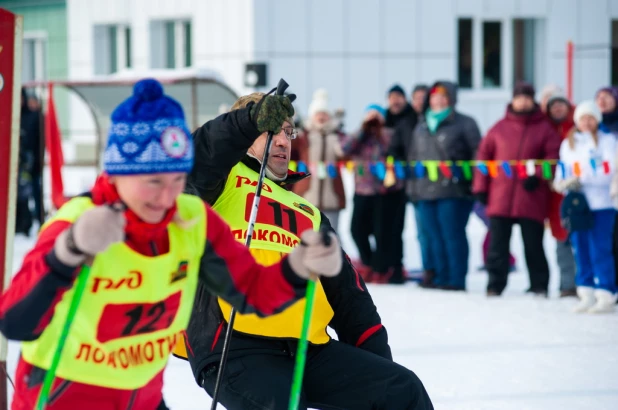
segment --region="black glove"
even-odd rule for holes
[[[488,193],[486,192],[479,192],[481,193],[477,193],[474,195],[476,200],[480,203],[485,206],[487,206],[488,202]]]
[[[531,192],[535,190],[539,187],[540,183],[540,179],[537,176],[533,175],[526,178],[523,182],[524,189],[529,192]]]
[[[283,123],[294,115],[294,109],[291,100],[289,96],[266,95],[256,104],[252,106],[250,113],[252,121],[253,121],[260,133],[271,131],[277,134],[281,131]]]

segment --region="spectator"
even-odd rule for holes
[[[351,233],[360,255],[360,264],[356,264],[357,269],[366,282],[385,282],[388,278],[388,272],[390,260],[389,239],[390,227],[384,223],[384,214],[392,213],[392,209],[386,207],[380,197],[386,190],[382,182],[372,173],[370,164],[380,160],[384,162],[389,142],[389,129],[384,126],[386,111],[378,105],[373,104],[367,107],[360,131],[348,137],[343,146],[344,154],[356,163],[354,205],[351,223]],[[375,250],[372,250],[369,239],[372,234],[375,239]]]
[[[33,174],[35,170],[35,161],[40,145],[38,142],[40,135],[38,113],[31,110],[28,103],[29,97],[25,89],[21,89],[20,143],[18,165],[18,184],[16,210],[15,233],[29,236],[33,223],[33,215],[29,203],[33,193]]]
[[[500,296],[506,287],[509,267],[509,247],[512,228],[514,224],[520,224],[524,243],[525,256],[530,278],[530,288],[528,292],[547,297],[549,277],[549,269],[543,248],[544,221],[547,215],[550,190],[548,185],[539,178],[537,168],[535,174],[522,178],[518,175],[508,176],[502,171],[494,179],[476,170],[473,188],[479,202],[487,205],[487,213],[490,218],[490,242],[487,264],[489,279],[487,290],[487,296]],[[514,88],[512,103],[508,105],[505,116],[488,131],[480,146],[477,158],[482,161],[492,160],[505,161],[536,159],[557,159],[561,138],[552,127],[534,100],[534,88],[529,84],[520,82]]]
[[[549,100],[552,96],[559,95],[564,95],[563,89],[559,86],[555,84],[547,84],[541,91],[539,97],[539,104],[542,112],[547,114],[547,108]]]
[[[577,291],[580,301],[574,308],[574,312],[604,313],[613,311],[616,301],[616,284],[614,270],[614,258],[612,248],[612,236],[615,220],[615,212],[610,194],[610,185],[613,175],[595,171],[601,169],[603,162],[609,162],[611,170],[615,170],[615,163],[617,143],[615,138],[610,134],[599,132],[598,127],[601,120],[601,113],[592,101],[584,101],[577,106],[574,117],[577,128],[570,132],[567,140],[563,141],[560,150],[560,159],[565,165],[565,169],[572,169],[575,163],[579,163],[581,174],[568,177],[557,171],[554,185],[556,190],[560,192],[582,191],[591,213],[592,228],[572,229],[571,233],[577,264]],[[571,226],[575,228],[575,220]],[[592,164],[597,164],[593,169]]]
[[[618,134],[618,87],[606,87],[599,90],[596,95],[596,103],[602,115],[602,120],[599,128],[603,131],[612,133],[616,135]]]
[[[344,134],[338,133],[339,123],[331,116],[328,105],[328,95],[326,90],[320,89],[315,92],[309,108],[309,117],[305,124],[305,129],[297,139],[292,141],[292,144],[298,152],[298,160],[314,164],[321,162],[326,164],[335,163],[343,157],[343,152],[340,144]],[[329,219],[333,228],[338,230],[339,212],[346,207],[345,193],[341,176],[338,172],[336,177],[320,179],[315,175],[310,178],[306,178],[295,185],[292,189],[295,193],[302,196],[321,210]]]
[[[557,261],[560,271],[560,297],[565,297],[576,296],[575,283],[575,261],[571,242],[569,239],[568,233],[561,223],[560,208],[564,197],[559,193],[555,192],[551,192],[549,206],[549,221],[552,234],[556,240],[556,255]],[[545,112],[554,128],[564,141],[567,136],[574,126],[573,118],[574,108],[568,100],[559,90],[548,96]]]
[[[417,209],[423,221],[422,225],[430,243],[435,272],[435,277],[425,277],[423,287],[437,287],[448,290],[465,290],[468,265],[469,249],[465,230],[473,204],[470,183],[462,178],[451,178],[443,177],[437,181],[432,181],[426,177],[410,180],[408,184],[408,192],[411,198],[418,201]],[[447,161],[470,160],[474,158],[481,138],[477,124],[473,119],[456,111],[455,106],[457,102],[457,87],[453,82],[438,81],[431,88],[425,106],[424,113],[414,131],[413,136],[406,148],[407,161]]]
[[[618,87],[606,87],[599,90],[596,95],[596,103],[602,115],[602,120],[599,129],[602,131],[611,133],[618,139]],[[616,281],[618,284],[618,228],[615,228],[613,236],[613,250],[614,254],[616,277]],[[615,227],[618,227],[618,212],[616,218]]]
[[[402,186],[402,203],[398,209],[399,212],[397,225],[403,231],[405,220],[405,210],[408,199],[413,203],[417,230],[417,237],[421,251],[423,274],[424,278],[433,278],[435,275],[435,268],[431,249],[431,245],[418,209],[418,198],[408,196],[405,191],[405,186]],[[388,155],[393,157],[397,161],[408,161],[408,152],[412,140],[413,134],[419,120],[420,115],[409,115],[401,120],[396,128],[389,147]],[[420,86],[415,87],[412,97],[413,106],[417,101],[422,96],[421,106],[415,113],[422,112],[426,97],[426,92],[422,89],[427,87],[420,84]],[[401,239],[401,256],[398,260],[401,262],[403,255],[403,242]],[[395,238],[400,239],[402,232]],[[396,258],[400,255],[396,254]]]
[[[411,104],[414,111],[418,116],[422,115],[425,102],[429,90],[427,85],[423,84],[417,84],[413,89],[411,97]]]
[[[385,126],[388,128],[394,129],[401,120],[413,114],[412,106],[407,102],[405,93],[403,89],[400,85],[396,84],[390,88],[387,95],[388,97],[388,107],[385,119]]]
[[[482,221],[488,230],[485,236],[484,240],[482,244],[483,266],[479,267],[479,271],[487,270],[487,256],[489,249],[490,238],[491,236],[489,231],[490,221],[486,211],[486,206],[478,201],[475,201],[473,211],[478,218]],[[512,253],[509,256],[509,272],[516,272],[516,260]]]

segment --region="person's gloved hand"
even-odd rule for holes
[[[76,220],[70,228],[62,232],[56,239],[54,246],[55,254],[59,261],[68,266],[77,266],[84,262],[87,256],[94,256],[98,253],[105,251],[111,244],[123,241],[125,236],[124,230],[126,222],[123,210],[117,208],[115,209],[109,206],[97,206],[86,211]]]
[[[556,192],[563,193],[567,191],[579,191],[582,187],[579,177],[574,176],[564,180],[554,182],[553,187]]]
[[[531,175],[533,176],[528,176],[523,182],[524,189],[529,192],[531,192],[535,190],[539,187],[540,183],[540,179],[535,175]]]
[[[342,253],[338,239],[332,232],[329,232],[330,242],[328,246],[324,243],[322,234],[311,230],[307,230],[301,234],[301,245],[297,246],[288,256],[290,265],[297,275],[305,279],[310,279],[312,274],[330,277],[338,275],[341,271],[343,262],[342,257]]]
[[[488,202],[488,193],[486,192],[480,192],[474,194],[475,199],[480,203],[485,206],[487,206]]]
[[[270,95],[265,95],[258,103],[253,105],[250,111],[250,115],[252,120],[255,124],[260,133],[271,131],[277,134],[281,131],[282,125],[287,119],[293,117],[295,111],[294,110],[290,97],[286,96]]]

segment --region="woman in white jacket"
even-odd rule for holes
[[[577,292],[581,302],[574,308],[575,312],[601,313],[612,312],[616,303],[616,285],[612,247],[612,235],[614,227],[615,211],[610,193],[610,186],[615,169],[617,144],[614,136],[597,130],[602,116],[593,101],[585,101],[578,105],[573,116],[576,126],[562,143],[560,151],[560,159],[564,164],[568,174],[575,174],[576,163],[580,170],[579,175],[566,176],[558,169],[554,183],[555,190],[562,193],[570,191],[582,191],[594,216],[594,226],[590,230],[570,232],[577,266],[576,280]],[[609,164],[609,173],[604,172],[604,161]]]

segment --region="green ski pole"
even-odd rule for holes
[[[307,287],[305,299],[306,299],[306,304],[303,317],[303,322],[301,332],[301,337],[298,344],[292,387],[290,397],[288,410],[297,410],[299,404],[303,381],[305,367],[308,342],[308,333],[311,321],[311,317],[313,309],[316,281],[318,280],[317,275],[311,274]],[[330,237],[327,230],[322,230],[323,237],[323,241],[326,246],[330,246]]]
[[[306,305],[304,313],[301,335],[298,346],[295,366],[294,371],[293,381],[288,410],[297,410],[299,403],[302,388],[308,341],[307,340],[308,332],[310,324],[312,312],[315,292],[315,281],[318,278],[312,278],[307,285],[306,298]]]
[[[38,410],[45,410],[51,389],[62,354],[63,349],[69,333],[70,328],[83,295],[90,272],[90,266],[84,265],[81,270],[75,286],[75,291],[72,298],[64,325],[53,357],[51,366],[46,373],[36,408]]]

